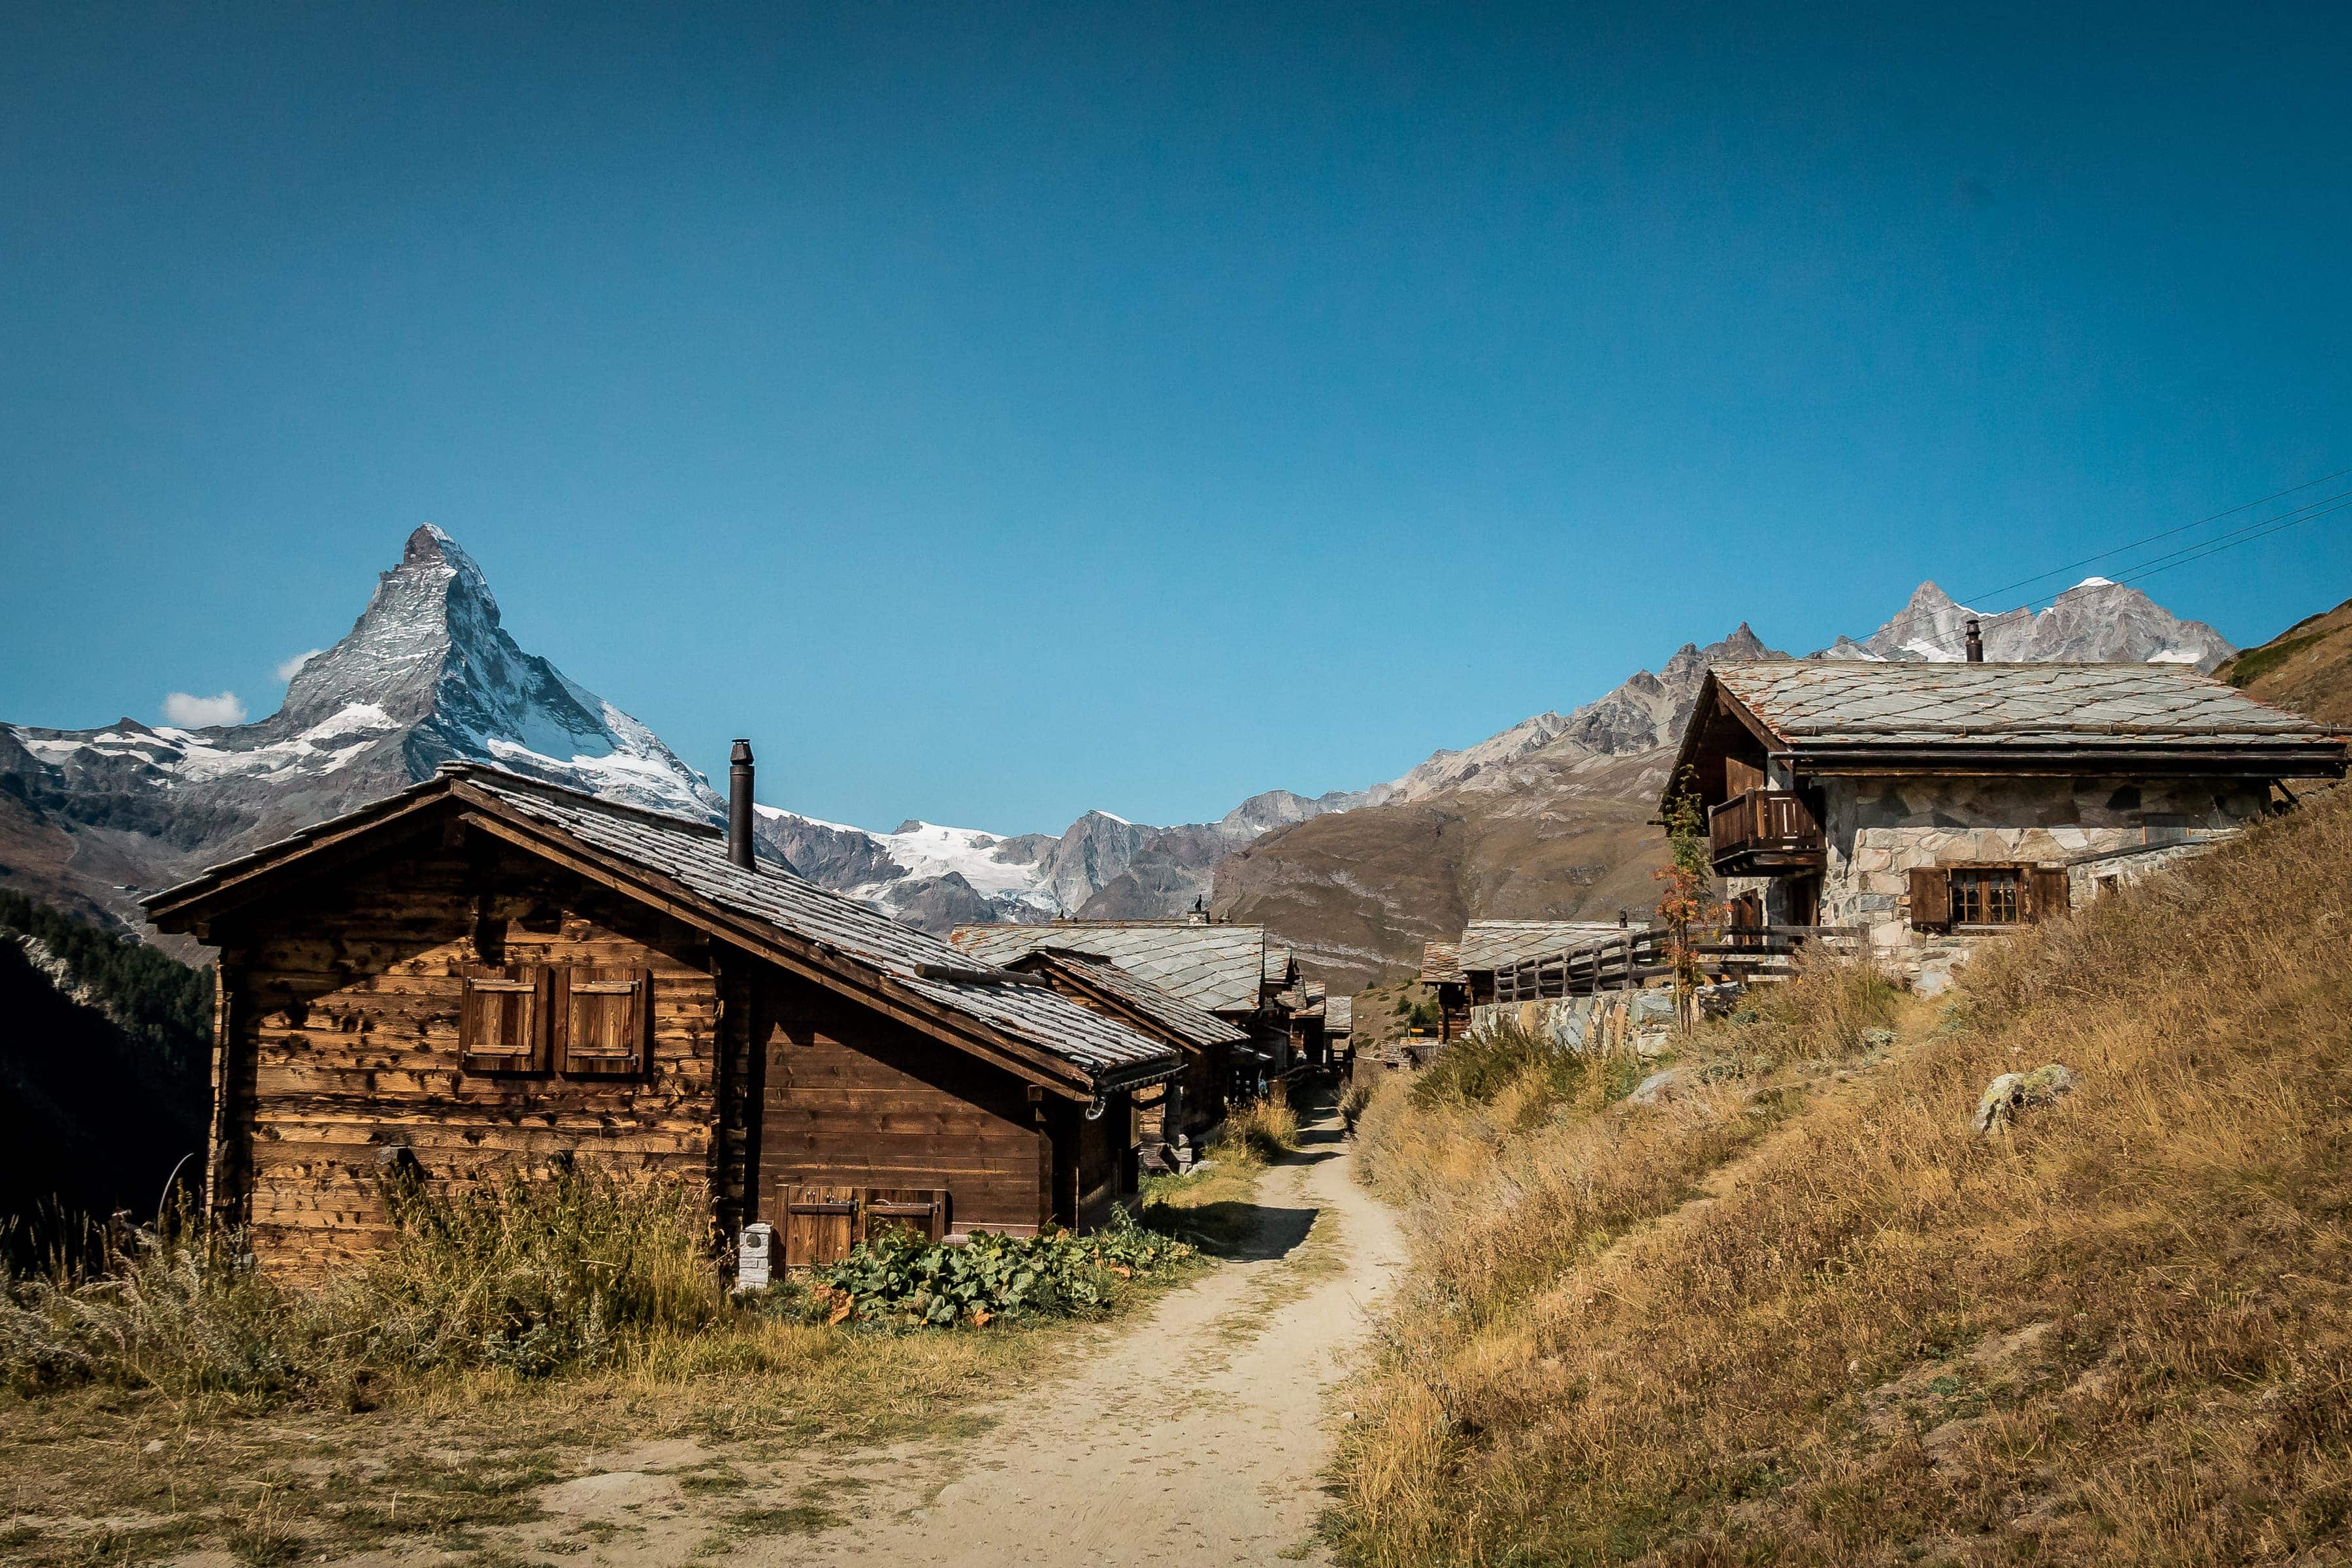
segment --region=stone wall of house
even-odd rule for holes
[[[1674,992],[1666,985],[1643,989],[1605,992],[1597,995],[1512,1004],[1487,1004],[1472,1008],[1470,1032],[1475,1036],[1503,1023],[1512,1023],[1569,1052],[1604,1053],[1628,1049],[1644,1057],[1659,1055],[1673,1037],[1675,1022]]]
[[[1909,873],[1915,867],[1977,862],[2069,866],[2074,903],[2084,902],[2095,890],[2097,872],[2077,868],[2094,856],[2137,863],[2143,857],[2119,852],[2149,849],[2152,864],[2236,830],[2265,811],[2264,791],[2241,781],[2157,781],[1938,776],[1914,778],[1824,779],[1827,862],[1822,883],[1822,922],[1863,928],[1882,963],[1929,992],[1940,989],[1979,937],[1912,931],[1909,922]]]

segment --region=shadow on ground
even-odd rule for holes
[[[1314,1207],[1285,1207],[1230,1201],[1202,1205],[1186,1211],[1178,1232],[1212,1257],[1242,1261],[1268,1261],[1285,1257],[1304,1242],[1320,1211]]]

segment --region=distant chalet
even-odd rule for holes
[[[1458,942],[1425,943],[1420,982],[1434,992],[1440,1006],[1440,1042],[1449,1041],[1466,1030],[1472,1008],[1495,1002],[1496,973],[1528,959],[1551,955],[1620,935],[1623,922],[1502,920],[1469,921]]]
[[[902,1224],[939,1238],[984,1229],[1017,1234],[1090,1221],[1136,1181],[1133,1099],[1185,1068],[1167,1026],[1149,1029],[1066,996],[1045,974],[1004,973],[769,863],[708,825],[622,806],[482,766],[450,764],[433,779],[220,867],[145,902],[152,921],[220,949],[215,1113],[207,1199],[215,1213],[247,1223],[253,1249],[268,1267],[310,1271],[383,1238],[382,1171],[404,1163],[435,1182],[577,1158],[625,1173],[664,1173],[707,1193],[722,1234],[756,1218],[773,1224],[791,1265],[836,1258],[870,1228]],[[749,748],[739,758],[740,817],[749,823]]]
[[[1706,814],[1714,870],[1729,879],[1735,924],[1858,931],[1885,962],[1936,990],[1973,939],[2051,917],[2284,806],[2295,781],[2341,779],[2347,764],[2346,738],[2179,666],[1763,661],[1717,665],[1700,689],[1661,807],[1688,786]]]
[[[1145,1142],[1162,1141],[1181,1159],[1223,1116],[1231,1100],[1256,1094],[1271,1080],[1305,1067],[1329,1065],[1331,1048],[1320,988],[1303,985],[1292,949],[1269,941],[1263,925],[1227,923],[1200,918],[1187,920],[1097,921],[1064,920],[1040,925],[968,924],[955,929],[950,940],[975,961],[1019,966],[1033,953],[1057,953],[1094,960],[1221,1022],[1234,1037],[1215,1041],[1177,1042],[1187,1051],[1186,1071],[1168,1083],[1163,1097],[1139,1096]]]

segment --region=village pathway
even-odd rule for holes
[[[1339,1422],[1329,1396],[1372,1330],[1369,1311],[1398,1274],[1404,1248],[1394,1218],[1352,1179],[1350,1154],[1328,1114],[1304,1129],[1301,1152],[1271,1168],[1258,1185],[1255,1237],[1196,1282],[1168,1293],[1138,1322],[1104,1329],[1087,1341],[1069,1371],[1010,1394],[976,1435],[844,1454],[798,1456],[764,1476],[757,1461],[732,1461],[756,1492],[823,1499],[773,1532],[726,1529],[727,1515],[753,1493],[699,1498],[680,1485],[681,1473],[727,1452],[679,1438],[607,1454],[585,1474],[546,1489],[541,1520],[501,1532],[511,1562],[566,1552],[580,1568],[667,1568],[710,1555],[744,1567],[888,1563],[896,1568],[1095,1568],[1165,1563],[1202,1568],[1327,1559],[1315,1536]],[[423,1559],[397,1552],[351,1560],[350,1567],[414,1568]]]
[[[1368,1313],[1402,1263],[1402,1245],[1391,1215],[1356,1183],[1335,1121],[1310,1124],[1300,1155],[1268,1171],[1256,1199],[1263,1215],[1256,1243],[1192,1288],[1170,1294],[1145,1321],[1115,1337],[1076,1373],[1024,1400],[960,1454],[941,1486],[918,1504],[792,1542],[776,1561],[1045,1568],[1182,1563],[1192,1568],[1325,1557],[1312,1539],[1339,1417],[1326,1398],[1371,1329]]]

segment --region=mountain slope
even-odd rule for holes
[[[0,892],[0,1012],[9,1022],[0,1032],[0,1218],[34,1216],[54,1202],[72,1212],[102,1217],[121,1206],[150,1218],[174,1167],[187,1155],[200,1178],[208,1109],[212,982],[209,972],[190,970],[156,952],[15,895]]]
[[[1351,989],[1417,963],[1422,943],[1454,938],[1471,918],[1555,919],[1644,917],[1655,899],[1651,872],[1664,863],[1664,842],[1649,823],[1677,739],[1708,667],[1723,660],[1778,657],[1744,624],[1706,648],[1685,643],[1658,672],[1639,671],[1610,693],[1564,717],[1550,713],[1504,732],[1512,742],[1440,753],[1416,771],[1423,781],[1374,805],[1307,821],[1243,849],[1218,868],[1213,910],[1231,919],[1263,921],[1293,943],[1330,984]]]
[[[2242,652],[2221,666],[2215,673],[2257,698],[2331,725],[2352,726],[2352,600],[2309,617],[2259,647]]]
[[[1413,1268],[1391,1298],[1339,1446],[1333,1532],[1346,1562],[1395,1568],[1507,1563],[1686,1564],[2320,1564],[2352,1561],[2344,1363],[2352,1332],[2345,1215],[2352,1211],[2352,982],[2342,951],[2352,919],[2352,792],[2335,792],[2184,868],[1988,947],[1966,971],[1959,1005],[1903,997],[1864,973],[1826,965],[1678,1045],[1675,1078],[1651,1105],[1622,1103],[1630,1079],[1497,1041],[1484,1055],[1486,1090],[1461,1073],[1386,1084],[1359,1125],[1358,1167],[1404,1208]],[[1971,1115],[1995,1075],[2064,1066],[2073,1091],[1980,1133]]]

